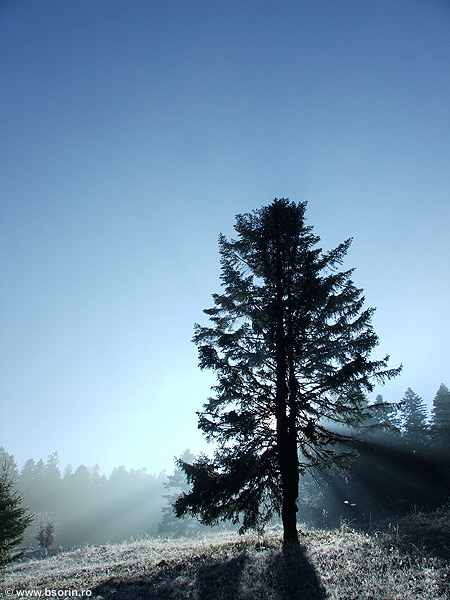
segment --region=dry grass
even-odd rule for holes
[[[240,537],[231,533],[220,533],[201,538],[173,540],[152,539],[101,547],[89,547],[43,559],[14,564],[8,568],[3,588],[27,590],[90,590],[94,599],[135,600],[181,600],[185,599],[204,600],[320,600],[450,600],[450,512],[446,510],[427,514],[419,513],[393,523],[385,522],[381,528],[370,532],[358,531],[346,525],[335,531],[305,530],[299,548],[282,548],[280,529],[271,529],[264,537],[248,536]]]

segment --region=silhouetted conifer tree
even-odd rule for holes
[[[447,462],[450,460],[450,391],[445,384],[441,384],[437,392],[433,401],[433,407],[431,417],[431,427],[432,445],[434,453]]]
[[[352,240],[348,240],[326,254],[316,247],[319,239],[305,223],[306,203],[295,204],[285,199],[275,199],[273,203],[249,214],[238,215],[235,227],[239,239],[228,241],[222,234],[219,239],[224,293],[213,295],[214,307],[203,311],[210,317],[211,327],[196,325],[194,341],[198,347],[200,368],[212,369],[218,375],[214,393],[199,414],[199,427],[208,439],[215,440],[218,446],[213,459],[200,456],[192,465],[179,460],[193,491],[181,496],[175,504],[178,517],[187,513],[199,516],[203,523],[210,524],[222,520],[242,521],[241,530],[260,527],[276,513],[281,513],[285,542],[298,542],[296,522],[299,473],[309,466],[319,468],[333,464],[346,454],[337,446],[349,442],[352,436],[350,428],[359,427],[367,418],[365,394],[372,391],[374,382],[382,383],[398,374],[399,369],[387,369],[388,357],[373,362],[369,355],[379,341],[370,323],[374,309],[364,307],[364,296],[351,280],[352,270],[338,271]],[[299,462],[299,452],[306,460]]]
[[[28,510],[22,506],[23,497],[16,487],[16,482],[10,464],[4,463],[0,466],[0,567],[3,567],[5,563],[20,557],[24,553],[20,553],[13,554],[16,548],[22,543],[26,529],[31,523],[33,519],[33,515]]]
[[[4,447],[0,447],[0,465],[9,472],[10,476],[15,480],[19,477],[19,473],[16,461],[14,456],[5,451]]]
[[[61,474],[59,468],[60,459],[58,453],[56,451],[48,456],[46,465],[45,470],[45,477],[49,484],[55,487],[59,485],[61,481]]]
[[[401,421],[402,436],[408,450],[414,453],[425,453],[428,443],[427,408],[421,397],[408,387],[403,397],[400,405],[401,409],[402,423]]]
[[[398,403],[390,403],[384,401],[383,395],[379,394],[376,397],[375,402],[372,406],[373,417],[378,424],[382,426],[385,425],[390,434],[395,433],[400,434],[401,421],[401,417],[399,413],[400,408]],[[385,429],[384,433],[386,433]]]
[[[25,463],[21,471],[21,475],[22,481],[27,481],[27,483],[35,480],[35,463],[34,459],[28,459]]]
[[[163,517],[158,527],[158,535],[165,536],[188,536],[198,532],[202,527],[198,521],[188,514],[181,518],[177,518],[174,512],[173,504],[177,498],[182,493],[187,493],[189,488],[184,471],[177,465],[173,474],[168,476],[164,486],[169,493],[162,496],[168,500],[168,505],[162,508]],[[192,463],[196,457],[187,448],[180,457],[183,462]]]

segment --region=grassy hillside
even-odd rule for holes
[[[41,590],[43,597],[46,590],[77,590],[79,598],[83,589],[94,599],[135,600],[139,599],[170,600],[238,600],[317,600],[449,600],[450,593],[450,510],[416,513],[393,523],[388,521],[372,531],[359,531],[347,525],[332,531],[305,529],[300,549],[282,549],[280,529],[272,529],[262,537],[221,533],[199,538],[175,540],[152,539],[100,547],[88,547],[42,559],[18,563],[8,568],[2,589]]]

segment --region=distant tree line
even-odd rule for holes
[[[61,473],[57,451],[48,456],[47,461],[28,459],[19,473],[14,457],[0,447],[0,462],[8,463],[10,472],[22,499],[22,504],[35,514],[34,523],[27,529],[23,544],[29,546],[45,545],[53,536],[55,546],[69,547],[90,544],[94,545],[118,542],[134,537],[157,534],[162,508],[167,502],[163,496],[166,477],[164,473],[157,476],[150,474],[144,469],[129,471],[122,466],[114,469],[109,477],[101,475],[98,465],[92,468],[81,465],[74,471],[70,464]]]
[[[122,541],[147,536],[159,536],[168,537],[191,536],[207,529],[192,517],[176,518],[172,504],[179,494],[188,490],[188,484],[180,468],[176,467],[172,475],[168,475],[164,472],[156,476],[148,473],[146,469],[127,471],[123,465],[114,469],[109,477],[101,474],[98,464],[91,468],[82,465],[74,471],[70,464],[61,472],[59,454],[55,452],[48,456],[46,461],[29,459],[20,471],[13,456],[0,447],[0,472],[5,484],[0,490],[0,525],[7,520],[11,525],[11,533],[5,532],[5,537],[16,546],[47,549],[60,547],[67,548],[88,544],[97,545]],[[186,459],[194,458],[187,448],[181,455]],[[17,518],[11,518],[13,511]]]
[[[315,478],[307,475],[301,479],[300,494],[301,505],[299,518],[320,525],[334,526],[343,518],[359,520],[369,520],[385,514],[399,513],[414,507],[439,507],[450,500],[450,392],[446,385],[441,384],[434,398],[430,415],[424,400],[409,387],[398,404],[385,403],[381,395],[376,397],[374,416],[368,424],[367,432],[357,447],[358,455],[346,472],[336,470],[324,470]]]
[[[114,469],[108,478],[101,474],[98,466],[91,468],[82,465],[75,470],[69,464],[61,473],[57,451],[47,457],[47,461],[29,459],[20,471],[13,456],[0,447],[0,462],[4,476],[4,501],[0,511],[5,518],[21,506],[28,511],[20,515],[28,527],[21,545],[46,548],[52,544],[66,548],[80,545],[113,543],[141,536],[179,536],[194,535],[205,529],[196,519],[188,515],[181,519],[176,517],[172,506],[177,498],[190,491],[184,471],[177,465],[172,475],[151,475],[144,469],[129,471],[122,466]],[[371,409],[372,418],[367,424],[367,432],[357,447],[358,454],[345,472],[337,468],[321,470],[315,477],[308,473],[300,478],[299,510],[298,519],[319,526],[335,526],[342,518],[365,520],[410,509],[414,506],[427,507],[441,506],[450,500],[450,390],[442,383],[435,395],[430,415],[424,400],[409,387],[398,404],[385,403],[380,394]],[[195,458],[187,449],[179,459],[187,463]],[[35,515],[33,524],[27,515]]]

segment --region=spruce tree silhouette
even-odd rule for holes
[[[351,280],[352,270],[338,271],[350,245],[350,239],[325,254],[317,245],[319,239],[305,223],[306,203],[295,204],[286,199],[275,199],[269,206],[236,217],[237,240],[228,241],[222,234],[219,238],[223,293],[213,294],[214,306],[205,310],[212,324],[208,327],[195,325],[194,343],[198,346],[200,368],[213,370],[218,378],[214,393],[198,414],[200,428],[208,439],[218,443],[212,460],[203,455],[191,464],[180,459],[179,463],[193,488],[175,501],[176,515],[194,514],[206,525],[227,519],[241,524],[241,531],[251,528],[259,529],[277,513],[282,515],[285,542],[299,543],[296,523],[299,474],[310,468],[318,468],[349,459],[348,444],[353,440],[350,428],[356,428],[369,418],[365,394],[373,390],[374,382],[381,383],[396,376],[401,368],[387,369],[389,356],[373,361],[369,354],[379,342],[370,322],[375,309],[364,307],[364,296]]]

